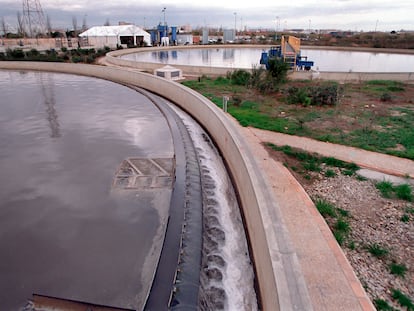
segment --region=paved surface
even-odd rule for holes
[[[313,306],[314,310],[376,310],[373,306],[362,287],[353,270],[326,223],[303,188],[282,164],[270,158],[262,143],[269,142],[279,145],[288,145],[324,155],[355,163],[363,167],[397,176],[407,175],[414,176],[414,161],[366,151],[354,148],[316,141],[308,138],[294,136],[251,128],[241,128],[256,157],[262,170],[268,179],[273,189],[274,196],[281,208],[282,216],[297,253]]]

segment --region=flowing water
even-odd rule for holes
[[[202,310],[240,310],[253,311],[258,309],[256,294],[254,288],[254,274],[252,264],[250,260],[246,237],[235,192],[227,173],[223,160],[210,139],[203,129],[183,112],[176,108],[177,113],[181,116],[188,129],[194,144],[198,151],[202,177],[203,199],[204,203],[203,220],[203,255],[200,294]]]

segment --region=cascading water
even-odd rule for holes
[[[202,268],[200,280],[200,310],[258,310],[256,294],[254,288],[254,274],[252,264],[250,260],[246,237],[235,192],[227,173],[221,157],[208,136],[202,128],[186,114],[177,108],[173,107],[177,114],[181,117],[189,132],[197,151],[201,169],[203,198],[203,251]]]

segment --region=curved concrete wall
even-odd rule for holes
[[[181,85],[152,75],[103,66],[75,64],[23,62],[0,62],[0,68],[14,70],[34,70],[85,75],[109,80],[120,83],[131,84],[144,88],[167,98],[191,114],[198,122],[204,126],[215,141],[227,163],[239,195],[250,241],[263,310],[286,310],[303,309],[312,310],[311,303],[296,255],[291,246],[287,232],[281,220],[275,223],[269,221],[267,215],[274,213],[278,208],[272,196],[267,182],[263,177],[248,147],[233,122],[228,120],[224,113],[206,98],[188,88]]]
[[[139,48],[124,50],[119,50],[107,53],[106,58],[109,63],[117,66],[133,68],[144,71],[148,71],[152,72],[154,70],[164,66],[165,64],[135,61],[123,59],[118,56],[141,52],[146,52],[167,50],[188,49],[201,49],[224,48],[259,48],[268,49],[270,46],[260,45],[222,45],[218,46],[204,45],[198,45],[196,46],[183,46],[161,47]],[[218,67],[197,66],[183,65],[173,65],[174,67],[182,70],[185,74],[196,75],[206,75],[211,76],[226,75],[230,71],[237,69],[238,68]],[[246,69],[244,70],[251,71]]]

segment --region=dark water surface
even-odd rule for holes
[[[34,293],[121,307],[140,308],[149,285],[148,281],[155,268],[156,258],[152,257],[162,241],[161,236],[171,193],[170,189],[161,189],[141,191],[112,191],[111,186],[116,172],[121,162],[127,157],[173,157],[173,148],[170,133],[163,116],[144,96],[126,87],[102,80],[72,75],[25,72],[0,71],[0,306],[0,310],[19,310]]]

